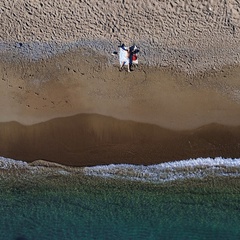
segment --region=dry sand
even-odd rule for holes
[[[200,1],[196,0],[185,1],[179,0],[172,1],[166,0],[159,1],[155,0],[121,0],[104,0],[100,1],[92,0],[61,0],[57,1],[25,0],[14,1],[2,0],[0,4],[0,13],[1,19],[0,26],[0,47],[8,53],[14,49],[23,55],[38,58],[42,55],[46,57],[76,45],[89,47],[107,55],[117,46],[119,40],[127,44],[136,43],[141,49],[142,57],[141,62],[152,65],[163,66],[173,65],[186,71],[191,72],[221,67],[227,64],[239,64],[240,58],[239,40],[240,36],[240,10],[239,1],[235,0],[204,0]]]
[[[1,17],[0,42],[0,155],[28,161],[43,159],[78,166],[111,163],[142,163],[147,164],[198,157],[239,157],[240,119],[240,34],[239,30],[240,8],[238,1],[190,1],[186,3],[182,1],[96,1],[11,1],[3,0],[0,4]],[[117,49],[118,39],[128,44],[136,43],[140,48],[139,66],[130,73],[118,71],[118,59],[110,54]]]

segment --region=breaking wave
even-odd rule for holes
[[[122,164],[118,165],[111,165],[91,167],[85,167],[83,172],[87,175],[92,175],[96,176],[117,178],[133,180],[141,181],[154,182],[165,182],[177,180],[197,178],[205,178],[211,176],[228,176],[235,177],[240,176],[240,159],[225,159],[220,157],[218,158],[201,158],[179,161],[163,163],[158,165],[142,166]]]
[[[222,158],[221,157],[215,158],[201,158],[170,162],[147,166],[141,165],[120,164],[116,164],[88,167],[71,167],[39,160],[32,163],[27,163],[23,161],[18,161],[11,159],[0,157],[0,177],[11,174],[20,176],[29,174],[33,176],[39,175],[59,175],[80,174],[86,176],[93,176],[105,178],[121,179],[126,180],[147,182],[160,183],[179,180],[190,179],[201,179],[209,177],[227,177],[240,177],[240,159]]]

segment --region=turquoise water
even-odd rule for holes
[[[58,176],[39,177],[26,179],[6,178],[2,179],[0,185],[1,189],[0,198],[0,240],[39,240],[45,239],[58,240],[65,239],[69,240],[86,239],[176,239],[192,239],[240,239],[240,179],[236,177],[225,177],[213,178],[209,177],[204,180],[187,180],[158,184],[100,178],[98,177],[76,175],[72,176],[68,175]]]

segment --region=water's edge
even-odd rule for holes
[[[0,222],[1,227],[0,238],[14,240],[46,239],[53,240],[68,239],[72,240],[79,239],[170,239],[239,239],[239,200],[240,178],[239,173],[240,159],[206,158],[166,163],[151,166],[123,165],[115,165],[75,168],[60,165],[43,161],[37,161],[31,164],[0,157],[0,186],[1,190],[0,197],[1,201],[0,210],[1,215]]]
[[[2,157],[0,157],[0,176],[2,179],[6,179],[10,177],[16,177],[19,179],[49,176],[69,176],[73,175],[97,177],[107,179],[123,180],[153,183],[161,183],[172,182],[182,180],[186,180],[203,179],[215,177],[225,177],[236,178],[240,177],[240,159],[222,158],[221,157],[215,158],[201,158],[170,162],[147,166],[141,165],[119,164],[114,164],[90,167],[71,167],[45,161],[41,160],[35,161],[31,163],[24,162]]]

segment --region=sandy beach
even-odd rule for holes
[[[162,162],[201,157],[240,157],[240,77],[239,13],[240,7],[236,0],[216,4],[212,1],[192,1],[188,4],[181,1],[170,2],[146,1],[118,1],[114,3],[107,1],[61,1],[57,4],[53,1],[44,2],[29,0],[14,2],[5,0],[0,3],[1,15],[0,48],[0,155],[29,162],[39,159],[75,166],[85,166],[115,163],[154,164]],[[110,54],[117,49],[120,40],[128,45],[137,44],[140,50],[138,67],[134,67],[131,73],[125,71],[119,72],[118,57]]]

